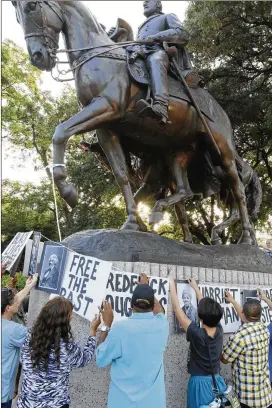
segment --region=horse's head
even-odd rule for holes
[[[55,66],[54,52],[58,49],[59,39],[59,35],[62,30],[64,22],[61,8],[57,1],[51,1],[39,0],[35,1],[24,0],[12,1],[12,2],[16,10],[17,21],[19,22],[23,29],[30,59],[33,65],[42,70],[50,71]]]

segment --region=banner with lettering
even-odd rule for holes
[[[114,313],[114,322],[125,319],[131,316],[132,312],[131,305],[131,300],[133,292],[136,287],[136,283],[139,281],[140,277],[138,274],[134,274],[121,271],[111,270],[108,281],[106,291],[105,300],[109,301],[113,307]],[[167,278],[155,277],[151,276],[149,282],[150,286],[154,289],[155,296],[160,303],[163,307],[165,311],[165,315],[167,316],[167,311],[169,287],[169,281]]]
[[[32,239],[29,239],[26,244],[24,261],[23,274],[25,276],[32,276],[36,271],[37,273],[37,266],[40,262],[43,250],[44,243],[40,241],[41,239],[41,233],[39,232],[34,232],[33,235]]]
[[[69,251],[67,255],[64,276],[60,292],[60,295],[71,301],[74,305],[74,309],[75,313],[91,321],[98,312],[98,307],[101,306],[102,302],[105,297],[105,293],[108,280],[112,265],[111,262],[104,261],[91,257],[85,256]]]
[[[239,318],[234,308],[230,303],[225,301],[225,291],[228,289],[235,300],[241,305],[241,289],[237,287],[233,287],[217,285],[210,285],[204,284],[200,286],[201,293],[204,297],[208,297],[216,301],[220,304],[223,309],[223,317],[221,321],[222,326],[225,333],[232,333],[236,331],[239,327],[241,323]]]
[[[17,233],[9,244],[3,252],[1,256],[1,263],[6,265],[5,266],[5,270],[10,271],[13,266],[23,250],[27,242],[31,235],[32,235],[33,231],[29,231],[31,232],[24,232],[26,233],[19,232]]]

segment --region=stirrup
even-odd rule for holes
[[[136,105],[138,110],[139,110],[139,116],[143,118],[147,117],[155,119],[158,122],[163,124],[170,123],[167,117],[160,113],[157,113],[149,103],[145,100],[142,99],[138,101]]]

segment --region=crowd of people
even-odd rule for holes
[[[163,360],[168,341],[169,331],[168,321],[163,308],[157,300],[146,276],[144,272],[132,296],[131,305],[133,313],[129,319],[114,323],[113,311],[110,303],[104,302],[91,324],[84,348],[77,344],[73,338],[71,327],[73,304],[63,297],[55,297],[44,305],[31,330],[12,320],[23,302],[37,282],[37,274],[27,280],[25,288],[16,294],[12,288],[2,288],[1,312],[2,319],[2,408],[11,408],[14,395],[17,374],[20,360],[22,365],[21,374],[21,385],[16,407],[22,408],[68,408],[71,403],[69,393],[69,377],[71,370],[86,366],[96,357],[97,367],[111,366],[111,379],[108,397],[108,408],[166,408],[166,398],[164,364]],[[223,315],[222,307],[213,299],[203,298],[195,280],[189,280],[189,284],[196,293],[198,301],[198,320],[192,321],[180,306],[174,279],[170,279],[170,290],[173,309],[180,324],[185,331],[189,345],[188,371],[190,375],[187,394],[187,408],[196,408],[230,406],[228,401],[237,400],[242,408],[272,408],[272,393],[271,389],[272,371],[272,324],[268,328],[261,322],[262,304],[256,300],[249,300],[241,307],[233,298],[226,290],[226,300],[232,303],[242,322],[238,331],[223,345],[223,330],[220,322]],[[220,374],[220,363],[232,365],[233,389],[229,388]],[[272,302],[259,290],[260,299],[266,302],[272,310]]]

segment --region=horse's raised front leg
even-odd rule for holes
[[[94,130],[103,124],[116,119],[120,117],[119,113],[115,112],[105,97],[99,97],[91,101],[93,102],[71,118],[57,126],[53,138],[53,167],[54,181],[58,188],[61,196],[73,209],[77,203],[77,189],[66,181],[67,173],[64,164],[64,157],[66,145],[71,136],[82,134],[88,131]]]
[[[150,218],[150,225],[160,222],[163,218],[163,212],[170,206],[178,203],[183,199],[192,197],[194,194],[191,189],[189,184],[187,172],[188,166],[190,162],[192,156],[190,152],[183,152],[177,154],[170,165],[172,174],[176,185],[176,189],[175,193],[163,199],[157,201],[152,211]]]
[[[98,140],[101,146],[104,151],[111,166],[112,171],[121,190],[125,201],[128,218],[122,229],[127,230],[131,230],[138,231],[136,230],[146,231],[147,229],[145,225],[137,213],[137,208],[136,203],[134,199],[129,181],[129,176],[124,153],[120,143],[119,138],[114,132],[104,129],[98,129],[97,134]]]

